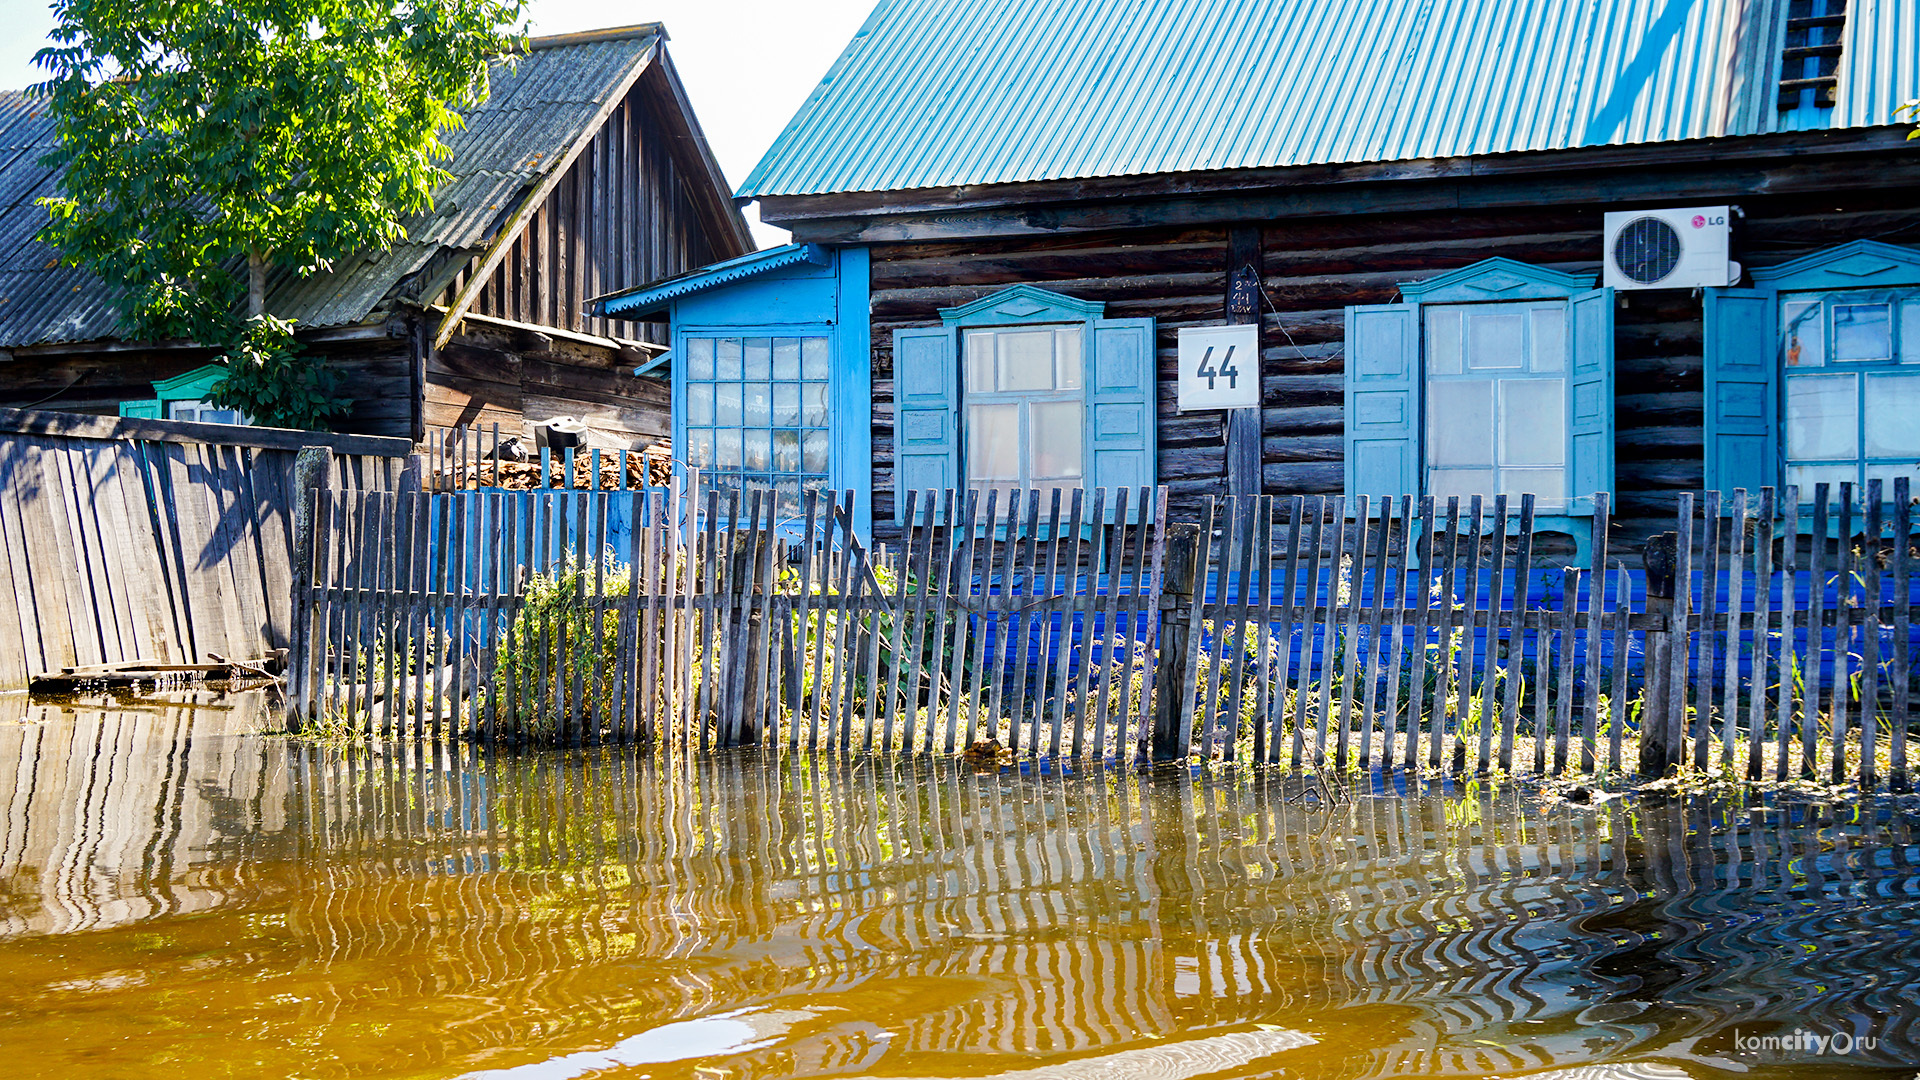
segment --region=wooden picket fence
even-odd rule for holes
[[[1678,764],[1757,777],[1803,775],[1904,788],[1911,691],[1911,509],[1905,480],[1892,493],[1817,490],[1808,515],[1793,488],[1732,497],[1679,495],[1673,530],[1639,551],[1608,551],[1609,498],[1597,494],[1590,564],[1541,570],[1532,496],[1470,500],[1235,497],[1208,502],[1198,522],[1168,522],[1165,491],[906,492],[906,527],[893,547],[863,545],[853,493],[807,492],[797,515],[772,492],[700,486],[692,487],[317,493],[307,634],[294,661],[293,717],[355,734],[589,745],[640,740],[697,750],[757,743],[806,748],[1122,759],[1230,758],[1303,768],[1367,763],[1467,773],[1664,772]]]
[[[328,449],[332,486],[375,490],[395,485],[411,446],[405,440],[175,421],[130,419],[34,410],[0,409],[0,690],[22,689],[45,677],[94,676],[131,669],[168,671],[227,661],[258,662],[291,643],[296,593],[290,580],[296,456],[309,445]]]

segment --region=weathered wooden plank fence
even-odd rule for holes
[[[870,551],[859,541],[853,493],[806,492],[796,515],[779,493],[698,486],[624,490],[625,465],[608,481],[593,462],[594,488],[317,493],[309,634],[298,654],[289,712],[363,734],[590,744],[639,740],[700,749],[762,742],[797,747],[952,753],[971,748],[1056,759],[1230,757],[1299,767],[1379,763],[1462,772],[1663,771],[1678,763],[1757,776],[1807,775],[1905,787],[1912,669],[1912,524],[1908,487],[1818,490],[1803,513],[1797,491],[1679,498],[1673,532],[1639,553],[1607,550],[1608,497],[1598,494],[1591,564],[1543,572],[1535,563],[1533,498],[1466,501],[1234,497],[1209,503],[1199,523],[1166,522],[1164,491],[911,492],[901,544]],[[637,523],[610,546],[609,521]]]
[[[396,484],[410,445],[403,440],[328,435],[244,427],[0,409],[0,689],[21,689],[36,675],[131,663],[187,664],[255,658],[290,645],[295,591],[291,578],[295,456],[304,445],[324,445],[331,454],[332,484],[340,489],[386,489]]]

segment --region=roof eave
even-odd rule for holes
[[[643,287],[611,293],[588,301],[586,311],[588,315],[636,320],[663,310],[677,299],[762,275],[786,267],[809,264],[825,267],[831,265],[831,254],[819,244],[791,244],[752,253]]]

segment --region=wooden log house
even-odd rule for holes
[[[894,533],[905,487],[1166,484],[1182,517],[1205,495],[1457,495],[1534,492],[1563,542],[1538,548],[1547,560],[1571,557],[1591,541],[1590,492],[1613,492],[1615,552],[1670,522],[1676,492],[1914,474],[1920,462],[1920,147],[1895,109],[1920,93],[1920,14],[1901,0],[1547,0],[1514,7],[1485,0],[1009,0],[884,0],[738,192],[795,243],[595,301],[600,316],[672,320],[675,428],[690,458],[729,483],[859,488],[879,537]],[[1180,408],[1181,330],[1257,324],[1259,397],[1246,408]]]
[[[583,302],[596,294],[675,275],[750,250],[753,244],[684,93],[659,23],[533,39],[515,65],[494,70],[490,99],[468,113],[464,129],[446,133],[452,178],[436,191],[433,208],[406,222],[407,239],[304,280],[283,271],[270,280],[267,310],[299,322],[299,340],[340,374],[352,409],[334,424],[342,432],[422,439],[427,427],[501,426],[506,434],[560,414],[581,418],[593,444],[639,448],[669,434],[668,389],[663,380],[634,374],[664,350],[664,326],[583,316]],[[54,145],[53,123],[38,100],[21,92],[0,93],[0,406],[189,420],[234,420],[203,400],[219,373],[211,351],[190,342],[121,341],[104,286],[91,274],[58,266],[57,253],[35,238],[47,219],[36,199],[54,193],[58,176],[38,162]]]

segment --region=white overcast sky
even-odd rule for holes
[[[550,34],[653,21],[664,22],[671,38],[669,47],[702,124],[730,184],[738,185],[849,41],[875,0],[535,0],[527,9],[534,34]],[[0,88],[23,88],[43,78],[30,61],[54,23],[46,0],[0,0]],[[755,234],[763,246],[785,242],[785,232],[756,225]]]

